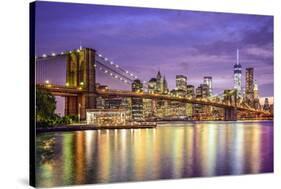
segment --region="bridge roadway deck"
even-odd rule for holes
[[[144,93],[140,93],[128,91],[116,90],[97,90],[97,91],[93,93],[89,93],[81,88],[77,88],[48,84],[50,85],[42,84],[38,84],[37,83],[36,88],[44,89],[52,93],[53,95],[58,96],[77,96],[81,94],[92,96],[113,97],[131,97],[149,99],[163,100],[174,101],[193,104],[203,105],[216,107],[223,108],[235,108],[238,110],[243,111],[247,111],[269,115],[271,113],[240,106],[236,107],[232,105],[220,102],[217,102],[206,99],[191,98],[177,97],[166,95],[156,94]]]

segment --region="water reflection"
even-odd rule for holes
[[[106,130],[50,133],[39,134],[37,137],[37,185],[43,187],[76,184],[101,183],[128,181],[135,181],[159,179],[191,177],[200,176],[209,176],[269,172],[273,172],[273,129],[272,122],[200,122],[196,123],[172,123],[161,125],[155,129]]]

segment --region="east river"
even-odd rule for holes
[[[159,123],[157,128],[151,129],[136,129],[106,130],[39,133],[36,138],[37,151],[36,170],[36,185],[42,187],[46,187],[66,185],[103,183],[165,179],[227,175],[252,174],[269,172],[273,171],[273,121],[261,121],[211,122],[171,122]]]

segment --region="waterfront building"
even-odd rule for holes
[[[187,77],[183,75],[176,75],[176,90],[181,90],[186,91],[187,85]]]
[[[100,96],[96,98],[96,108],[99,109],[104,109],[105,107],[105,102],[104,98],[103,98]]]
[[[128,119],[127,114],[127,110],[117,109],[87,109],[86,112],[86,120],[87,124],[98,126],[104,126],[125,125]]]
[[[143,100],[142,98],[132,97],[131,103],[132,109],[132,119],[136,121],[142,121],[144,117],[143,114]],[[134,80],[132,84],[132,92],[143,92],[143,85],[139,79],[135,80]]]
[[[150,118],[152,117],[154,112],[153,111],[153,100],[151,99],[143,99],[143,115],[145,119]]]
[[[234,65],[234,89],[238,90],[237,91],[238,96],[241,96],[242,94],[242,67],[240,63],[239,54],[239,49],[237,49],[236,59],[236,63]]]
[[[212,96],[213,91],[211,90],[213,90],[212,85],[212,77],[210,76],[205,76],[203,80],[203,83],[207,85],[208,87],[209,92],[208,90],[209,96]]]
[[[105,98],[104,101],[104,105],[105,109],[120,109],[122,101],[122,98],[116,97],[118,98]]]

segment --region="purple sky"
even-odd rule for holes
[[[203,82],[203,76],[212,76],[215,94],[226,88],[233,88],[233,65],[236,60],[236,48],[240,48],[240,59],[243,69],[243,88],[245,77],[245,67],[255,67],[255,77],[259,85],[261,96],[273,96],[273,16],[265,16],[218,13],[187,11],[123,7],[113,6],[103,6],[79,4],[41,2],[37,2],[36,23],[36,55],[78,48],[81,42],[84,47],[94,48],[121,66],[131,71],[146,81],[155,76],[159,69],[167,77],[169,90],[175,87],[175,74],[187,75],[189,84],[198,85]]]

